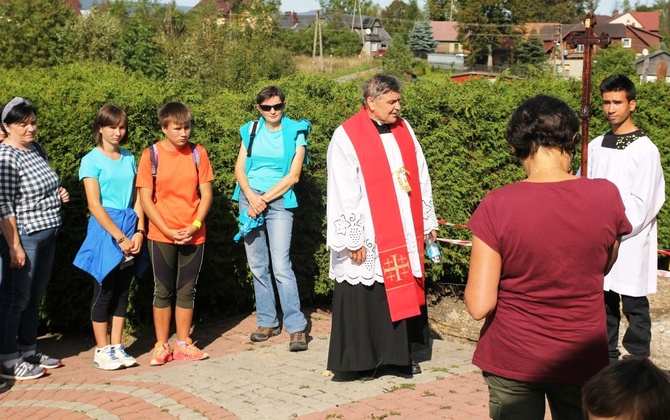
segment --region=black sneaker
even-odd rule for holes
[[[36,379],[42,376],[46,373],[45,369],[27,362],[20,358],[19,358],[15,365],[8,368],[2,363],[0,363],[0,377],[4,379],[15,380],[25,380]]]
[[[281,332],[281,327],[277,326],[278,327],[258,327],[257,331],[251,334],[250,340],[254,342],[260,342],[268,340],[271,337],[279,335]]]
[[[292,352],[304,351],[308,349],[307,341],[307,337],[305,331],[298,332],[292,333],[290,335],[289,350]]]
[[[36,352],[36,353],[30,356],[22,356],[22,359],[27,362],[45,369],[53,369],[62,366],[62,362],[58,359],[52,358],[40,352]]]

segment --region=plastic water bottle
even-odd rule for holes
[[[442,262],[441,259],[440,250],[438,246],[433,238],[432,234],[427,234],[425,238],[426,251],[428,256],[434,264],[439,264]]]

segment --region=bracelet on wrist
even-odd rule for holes
[[[144,236],[146,236],[146,232],[144,230],[140,229],[135,229],[137,230],[133,233],[139,233],[143,235]]]
[[[198,220],[194,220],[192,223],[192,225],[196,227],[199,231],[200,230],[202,226],[202,222]]]
[[[125,237],[126,236],[122,236],[122,237],[116,240],[117,244],[121,244],[123,241],[124,243]]]

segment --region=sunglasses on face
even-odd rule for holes
[[[273,109],[276,111],[281,111],[284,109],[285,103],[281,102],[281,103],[270,105],[259,105],[260,109],[265,112],[269,112]]]

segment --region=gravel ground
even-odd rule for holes
[[[435,335],[444,339],[473,343],[477,341],[483,321],[474,321],[467,312],[461,296],[463,287],[443,287],[438,290],[433,289],[428,298],[430,307],[428,311],[431,327]],[[658,277],[658,292],[649,296],[652,321],[651,359],[661,368],[670,370],[670,277]],[[626,330],[625,319],[620,327],[621,335]]]

